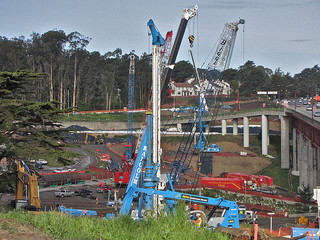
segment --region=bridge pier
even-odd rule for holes
[[[261,118],[261,122],[262,138],[262,155],[268,155],[268,140],[269,136],[268,121],[268,116],[266,115],[262,115]]]
[[[233,119],[233,135],[238,135],[238,119],[236,118],[237,119]]]
[[[285,116],[281,116],[280,120],[281,124],[281,168],[284,169],[288,169],[289,167],[290,162],[289,161],[289,117]]]
[[[243,117],[243,147],[249,147],[249,118],[247,117]]]
[[[293,163],[293,175],[299,175],[299,187],[305,186],[309,186],[311,190],[312,189],[317,187],[320,183],[319,174],[319,148],[315,147],[312,143],[312,141],[305,138],[303,134],[297,132],[295,128],[293,130],[293,140],[296,138],[296,141],[293,141],[293,149],[296,151],[296,159]]]
[[[226,135],[227,131],[227,122],[224,118],[223,120],[221,120],[222,134],[223,136]]]
[[[292,130],[292,171],[294,171],[293,175],[297,171],[298,171],[297,150],[297,130],[298,129],[294,128]]]

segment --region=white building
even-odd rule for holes
[[[171,89],[171,97],[190,96],[198,96],[200,91],[200,87],[199,84],[192,85],[191,83],[196,79],[193,78],[189,78],[183,83],[178,83],[171,80],[169,84],[169,89]],[[231,89],[230,84],[223,80],[219,81],[215,81],[214,85],[207,80],[201,80],[201,84],[203,88],[207,90],[205,94],[208,95],[216,95],[214,94],[228,96],[231,94]]]
[[[169,89],[171,89],[172,90],[171,95],[172,97],[189,96],[196,96],[195,90],[194,86],[190,83],[188,82],[189,78],[187,81],[182,83],[178,82],[175,82],[171,80],[169,83]]]

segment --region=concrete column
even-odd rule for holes
[[[233,119],[233,135],[238,135],[238,119]]]
[[[304,138],[302,134],[297,133],[297,145],[296,143],[297,153],[296,155],[297,159],[297,166],[298,176],[300,176],[300,174],[302,167],[302,162],[304,158],[303,153],[304,155],[303,151],[304,143]]]
[[[227,123],[225,119],[224,118],[221,122],[222,126],[221,124],[222,130],[222,134],[223,136],[226,135],[227,131]]]
[[[178,131],[182,131],[182,124],[181,123],[177,123],[177,129]]]
[[[299,155],[299,186],[307,186],[309,181],[308,178],[309,178],[308,173],[308,160],[307,162],[308,156],[308,140],[304,138],[305,137],[301,134],[298,135],[300,135],[299,140],[300,140]]]
[[[268,155],[268,135],[269,137],[268,130],[268,119],[266,115],[262,115],[261,118],[261,122],[262,138],[262,155]]]
[[[208,127],[205,127],[205,132],[208,133],[210,132],[210,126],[206,126]]]
[[[308,180],[306,187],[307,186],[309,185],[311,189],[312,189],[317,186],[314,186],[314,177],[313,172],[314,174],[313,167],[313,149],[312,142],[309,140],[307,140],[307,152],[308,150],[307,158],[308,166],[307,170]]]
[[[292,155],[293,165],[293,169],[291,170],[296,171],[298,170],[297,153],[297,130],[298,129],[294,128],[292,130],[292,142],[293,150]]]
[[[269,132],[270,129],[270,125],[269,116],[267,116],[267,130],[268,134],[267,139],[267,144],[269,147],[270,143],[270,138],[269,134],[270,130]]]
[[[285,116],[281,116],[281,168],[284,169],[288,169],[289,167],[290,162],[289,161],[289,117]]]
[[[249,147],[249,121],[248,117],[243,117],[243,146],[245,147]]]

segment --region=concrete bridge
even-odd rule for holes
[[[229,113],[216,116],[216,120],[221,121],[221,135],[227,134],[227,120],[232,120],[233,131],[232,135],[238,135],[238,123],[241,118],[243,122],[243,147],[249,147],[249,132],[250,118],[255,117],[261,117],[262,155],[268,155],[269,137],[269,117],[274,116],[279,117],[280,121],[281,147],[281,168],[290,170],[293,175],[299,176],[299,186],[310,186],[311,189],[320,184],[320,160],[319,156],[320,140],[320,124],[319,120],[313,119],[312,115],[303,108],[295,109],[292,106],[288,109],[255,109],[250,111]],[[80,122],[64,122],[62,126],[67,127],[74,125],[78,125],[86,127],[92,130],[126,130],[126,122]],[[182,125],[188,124],[188,118],[182,118],[175,122],[178,129],[182,129]],[[140,129],[141,123],[134,123],[134,128]],[[210,122],[209,117],[203,121]],[[205,130],[209,133],[209,127]]]

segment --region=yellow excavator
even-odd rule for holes
[[[25,207],[27,209],[31,210],[35,210],[40,208],[41,204],[39,196],[38,177],[36,174],[36,172],[32,170],[21,160],[16,162],[17,168],[17,182],[15,198],[15,208]],[[25,192],[25,197],[24,195]]]
[[[95,141],[95,144],[104,144],[104,139],[92,133],[86,133],[85,139],[84,143],[87,144],[88,142],[88,137],[90,136],[94,137]]]

